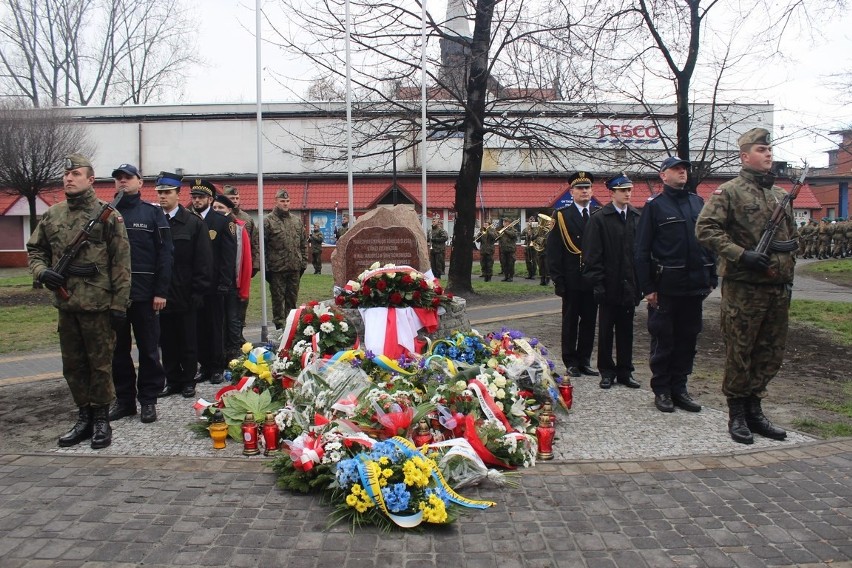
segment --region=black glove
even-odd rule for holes
[[[595,287],[593,291],[594,301],[595,299],[596,304],[600,304],[604,303],[606,294],[605,293],[605,289],[601,287]]]
[[[66,281],[65,277],[59,273],[51,269],[46,269],[38,276],[38,281],[44,285],[50,290],[54,291],[65,285]]]
[[[765,271],[769,268],[770,258],[767,254],[761,253],[755,251],[745,250],[740,259],[741,263],[750,270],[759,271]]]
[[[115,310],[110,310],[110,324],[113,331],[117,332],[121,330],[126,324],[127,320],[126,312]]]

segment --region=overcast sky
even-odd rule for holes
[[[836,147],[838,136],[828,136],[829,131],[852,126],[852,92],[844,99],[838,91],[824,86],[830,74],[852,69],[852,9],[843,16],[820,26],[814,37],[784,44],[783,51],[790,63],[769,70],[768,76],[780,84],[755,93],[753,103],[773,103],[775,110],[774,121],[776,144],[776,159],[790,161],[796,166],[806,159],[814,166],[827,165],[826,150]],[[196,39],[200,55],[209,64],[188,76],[183,102],[255,102],[255,69],[254,0],[205,0],[198,14],[200,32]],[[306,81],[314,76],[310,69],[299,68],[272,47],[265,46],[262,58],[264,67],[292,76],[295,80],[289,84],[300,93],[304,92]],[[261,93],[265,102],[293,100],[293,95],[265,74]],[[446,2],[442,0],[429,2],[430,10],[444,14]]]

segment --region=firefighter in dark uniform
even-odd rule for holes
[[[117,398],[111,408],[109,417],[111,421],[137,414],[136,402],[138,398],[141,410],[140,422],[149,423],[157,420],[156,406],[157,394],[164,388],[166,378],[160,358],[159,345],[160,326],[159,313],[166,306],[173,261],[173,249],[170,228],[161,208],[141,199],[142,178],[138,169],[133,164],[121,164],[112,173],[117,190],[126,192],[117,207],[124,219],[130,243],[132,280],[130,297],[131,303],[127,311],[127,322],[117,330],[113,361],[113,379]],[[138,377],[131,354],[132,346],[131,329],[139,356]]]
[[[661,193],[649,199],[643,209],[637,230],[634,253],[637,278],[642,293],[648,305],[647,327],[651,337],[649,365],[652,373],[651,386],[655,396],[655,407],[662,412],[673,412],[676,407],[692,412],[700,412],[701,406],[692,399],[687,389],[687,378],[692,371],[698,336],[702,329],[703,301],[717,284],[714,254],[699,244],[695,234],[695,223],[704,204],[700,197],[686,190],[689,162],[677,157],[668,157],[661,163],[660,176],[664,185]]]
[[[169,172],[161,172],[156,187],[159,202],[171,229],[174,263],[165,306],[160,314],[160,343],[163,364],[166,376],[166,386],[158,396],[167,396],[179,393],[186,398],[195,397],[195,378],[198,362],[197,329],[197,313],[211,287],[213,271],[212,248],[206,224],[196,213],[185,208],[179,203],[181,186],[180,176]]]
[[[224,352],[224,298],[236,287],[236,257],[237,253],[236,224],[211,208],[217,192],[216,187],[209,181],[198,178],[190,178],[192,207],[205,221],[211,241],[214,271],[211,288],[204,297],[203,306],[198,315],[198,347],[200,368],[195,378],[196,382],[202,382],[208,380],[214,385],[223,382],[223,372],[226,364]]]

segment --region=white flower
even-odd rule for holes
[[[465,390],[467,386],[467,385],[466,381],[460,380],[455,383],[455,389],[461,390]]]
[[[503,389],[499,389],[498,391],[497,389],[496,396],[498,398],[505,398],[506,394],[505,390]]]
[[[394,268],[395,266],[396,265],[392,263],[388,263],[383,267],[386,268]]]
[[[334,331],[334,325],[330,322],[325,322],[320,325],[320,330],[325,333],[330,333]]]
[[[502,388],[506,386],[506,379],[502,375],[498,375],[493,378],[493,382],[497,387]]]
[[[348,281],[347,286],[348,287],[354,292],[358,292],[361,288],[361,284],[352,280]]]
[[[306,336],[311,336],[315,334],[316,333],[314,328],[312,327],[314,326],[309,325],[304,329],[303,334]]]
[[[375,270],[379,268],[380,267],[380,263],[379,261],[375,261],[369,268],[369,270]]]
[[[342,321],[339,323],[340,329],[343,333],[346,333],[347,332],[349,328],[348,324],[344,321]]]

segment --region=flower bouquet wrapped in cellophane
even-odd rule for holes
[[[353,527],[372,523],[386,531],[396,527],[412,528],[422,523],[443,524],[452,522],[463,507],[482,509],[491,506],[491,502],[470,500],[459,495],[447,484],[433,459],[424,455],[407,440],[399,436],[386,441],[374,443],[371,448],[337,463],[335,480],[327,499],[335,508],[330,521],[331,525],[344,521],[350,522]]]

